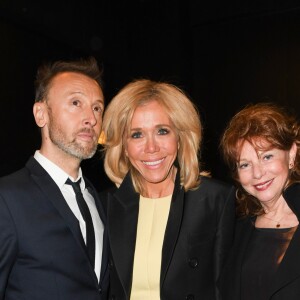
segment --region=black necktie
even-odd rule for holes
[[[68,184],[72,186],[76,196],[77,203],[81,213],[86,225],[86,244],[91,264],[94,266],[95,256],[95,237],[93,224],[91,215],[87,204],[84,198],[80,188],[80,183],[81,179],[80,179],[76,182],[71,181],[68,177],[66,184]]]

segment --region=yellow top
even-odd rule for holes
[[[166,197],[153,199],[140,196],[139,211],[135,252],[133,271],[133,277],[131,295],[131,300],[160,300],[160,280],[161,262],[162,248],[166,226],[170,208],[171,198],[172,194]]]

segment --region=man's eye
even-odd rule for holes
[[[95,106],[94,109],[94,111],[101,113],[102,113],[102,107],[99,106]]]
[[[79,106],[80,102],[79,100],[73,100],[72,103],[74,106]]]

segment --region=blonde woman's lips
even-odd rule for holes
[[[148,166],[155,166],[159,164],[163,161],[164,161],[165,158],[162,158],[162,159],[154,161],[142,161],[143,163],[144,164]]]

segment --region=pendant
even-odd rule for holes
[[[279,228],[280,227],[280,223],[277,223],[276,228]]]

